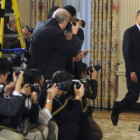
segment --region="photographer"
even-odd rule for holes
[[[9,71],[9,62],[1,58],[0,59],[0,82],[1,86],[0,100],[0,125],[6,126],[10,127],[11,123],[11,118],[17,115],[21,108],[23,107],[25,99],[24,98],[20,92],[21,85],[23,81],[23,72],[20,74],[15,85],[15,89],[11,96],[11,98],[7,99],[3,97],[3,93],[4,93],[3,89],[7,82]],[[16,139],[22,139],[22,136],[13,132],[9,130],[3,130],[1,131],[0,132],[0,136],[11,140]],[[7,135],[8,131],[11,135],[12,134],[10,137]]]
[[[71,88],[74,88],[74,91],[75,97],[72,103],[71,103],[68,98],[67,100],[69,88],[67,89],[59,89],[55,98],[49,102],[53,104],[52,108],[53,120],[55,120],[57,123],[59,127],[59,140],[76,140],[79,132],[79,123],[81,119],[82,111],[81,100],[84,94],[84,89],[83,85],[78,89],[76,88],[76,84],[75,86]],[[73,78],[74,77],[67,72],[65,71],[58,71],[54,73],[52,77],[53,83],[64,83],[67,81],[71,81]],[[46,97],[48,97],[49,96],[42,92],[38,98],[39,104],[40,102],[41,107],[44,107]],[[51,85],[51,84],[52,83],[48,84]]]
[[[41,90],[44,86],[44,80],[43,76],[39,70],[33,69],[20,69],[16,71],[16,73],[18,76],[21,70],[24,71],[24,83],[26,86],[26,93],[28,90],[29,96],[26,96],[26,100],[24,110],[21,116],[22,120],[22,125],[27,127],[23,127],[23,131],[26,139],[32,139],[35,137],[35,133],[37,133],[41,136],[37,136],[45,140],[49,139],[50,140],[57,140],[58,138],[58,128],[56,123],[49,120],[52,118],[51,113],[51,108],[52,108],[51,104],[46,102],[46,103],[43,109],[41,110],[38,104],[37,97],[37,96]],[[48,94],[51,96],[47,98],[46,101],[54,98],[55,94],[56,96],[57,87],[51,87],[50,90]],[[32,129],[29,128],[32,127]],[[30,133],[32,132],[33,134]],[[23,92],[22,90],[21,92]],[[38,133],[40,132],[40,134]],[[46,90],[45,91],[46,93]]]
[[[95,68],[87,68],[87,65],[84,63],[79,63],[78,66],[78,76],[82,83],[84,83],[85,87],[85,93],[82,99],[83,109],[84,113],[85,112],[88,117],[89,123],[90,121],[90,126],[93,139],[96,140],[101,140],[103,136],[102,130],[101,129],[98,125],[94,120],[92,116],[93,110],[94,110],[93,107],[93,100],[96,99],[97,95],[97,73],[100,68],[100,66],[98,65],[95,66]],[[80,140],[84,139],[84,138],[83,134],[80,134]],[[90,79],[87,78],[88,75]]]
[[[19,37],[6,37],[4,38],[3,47],[6,49],[21,48],[21,46],[20,42]],[[17,27],[16,23],[15,18],[14,16],[11,16],[9,20],[8,27],[9,28],[5,28],[4,33],[5,34],[9,34],[14,36],[14,35],[18,34]],[[23,27],[22,32],[24,36],[26,42],[26,37],[28,37],[28,33],[29,35],[28,29],[24,28]]]
[[[64,31],[65,38],[68,42],[69,40],[69,43],[72,43],[73,31],[72,33],[73,28],[72,30],[72,25],[74,25],[75,26],[77,22],[80,24],[81,27],[82,23],[82,21],[85,25],[85,22],[80,20],[77,20],[76,22],[76,17],[75,19],[76,14],[76,10],[73,6],[69,5],[65,6],[64,9],[65,9],[69,12],[70,16],[70,20],[68,24],[67,25],[67,26]],[[79,51],[75,57],[72,57],[67,55],[66,58],[65,66],[65,70],[72,74],[76,71],[76,63],[73,62],[77,62],[78,62],[82,60],[86,55],[86,53],[89,51],[83,51]],[[81,49],[84,39],[84,34],[82,29],[80,28],[78,28],[78,32],[77,34],[78,40],[80,44],[80,49],[78,50],[82,50]],[[49,10],[48,17],[48,19],[50,19],[55,11],[59,8],[61,7],[55,6],[53,7]],[[73,67],[73,63],[74,63],[75,67]],[[72,70],[74,69],[75,71]]]
[[[81,48],[83,44],[84,40],[84,33],[82,28],[86,27],[85,26],[85,21],[84,21],[80,19],[76,19],[76,11],[75,7],[72,6],[72,5],[68,5],[63,8],[65,9],[69,12],[70,16],[70,21],[67,26],[65,30],[66,30],[65,37],[66,35],[66,39],[70,41],[72,37],[71,38],[70,31],[72,34],[72,26],[74,26],[78,21],[80,25],[80,29],[79,27],[77,34],[80,44],[80,48],[78,54],[77,52],[77,56],[73,57],[74,58],[67,56],[66,59],[66,71],[67,71],[72,74],[74,74],[75,78],[77,78],[77,67],[78,63],[81,63],[81,61],[85,56],[86,58],[86,55],[88,51],[81,51]]]
[[[44,92],[48,93],[48,96],[47,96],[45,105],[43,109],[39,109],[39,114],[37,124],[34,128],[37,128],[42,134],[44,139],[47,140],[47,139],[52,140],[57,140],[58,138],[58,128],[57,124],[53,121],[50,121],[52,117],[51,113],[52,109],[52,103],[50,102],[49,101],[53,99],[56,95],[58,88],[54,85],[53,87],[46,91],[46,89]],[[29,68],[28,73],[30,73],[28,77],[28,81],[30,82],[31,90],[31,91],[35,91],[34,92],[31,96],[32,103],[37,103],[37,95],[38,93],[38,97],[41,90],[43,87],[44,89],[44,78],[40,71],[35,69],[30,69]]]
[[[79,27],[79,22],[77,22],[76,26],[73,26],[72,31],[73,29],[73,33],[71,43],[65,39],[64,33],[64,29],[65,29],[69,21],[69,14],[65,9],[59,8],[53,14],[52,18],[46,21],[42,21],[36,26],[32,35],[31,43],[29,51],[30,55],[29,62],[29,68],[32,68],[39,69],[43,74],[46,79],[51,79],[53,73],[59,70],[65,70],[65,59],[66,55],[73,57],[77,55],[78,51],[80,48],[80,44],[77,36],[77,32]]]
[[[11,83],[9,79],[10,70],[9,65],[10,63],[4,59],[1,58],[0,61],[0,83],[3,85],[0,85],[2,87],[0,97],[0,125],[6,126],[8,128],[6,129],[11,129],[15,131],[15,132],[13,132],[8,133],[11,134],[13,133],[13,135],[9,137],[9,135],[5,134],[9,132],[9,130],[2,130],[0,133],[0,136],[7,138],[11,140],[17,139],[20,140],[22,137],[22,135],[16,135],[16,132],[18,132],[22,134],[26,134],[25,138],[27,138],[28,137],[30,140],[35,139],[33,140],[38,140],[42,139],[42,134],[37,130],[31,130],[27,131],[28,127],[24,127],[26,126],[28,122],[27,119],[28,114],[26,113],[25,102],[26,97],[30,95],[31,91],[31,90],[28,84],[24,84],[24,87],[23,85],[23,81],[25,81],[25,73],[22,71],[20,71],[18,75],[14,72],[13,76],[13,80],[14,80],[12,87],[11,84],[9,87],[9,83]],[[34,109],[31,109],[31,114],[33,114],[29,121],[32,123],[35,123],[38,118],[38,113],[34,113],[37,112],[37,105],[36,105],[31,107]],[[6,96],[3,95],[5,95],[4,93],[6,92]],[[26,122],[24,126],[24,121]],[[14,92],[12,91],[13,89],[14,91]]]

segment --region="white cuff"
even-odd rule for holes
[[[49,118],[47,119],[51,119],[52,117],[52,116],[48,109],[46,108],[44,108],[46,113],[47,114]]]
[[[19,96],[22,97],[22,93],[21,95],[18,91],[15,90],[12,94],[15,96]]]

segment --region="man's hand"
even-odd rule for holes
[[[76,36],[79,28],[80,28],[80,24],[81,20],[80,20],[77,22],[76,23],[75,27],[73,24],[72,26],[72,30],[73,34],[76,34]]]
[[[11,82],[4,87],[4,92],[8,95],[10,96],[13,92],[15,88],[15,86],[14,82]]]
[[[78,90],[76,87],[76,85],[74,85],[75,99],[80,100],[81,102],[81,100],[84,95],[85,89],[84,91],[84,86],[81,82],[81,86]]]
[[[85,56],[85,51],[80,52],[82,53],[78,53],[76,57],[73,57],[73,62],[77,62],[82,60],[86,55]]]
[[[33,103],[38,103],[37,100],[37,92],[32,92],[31,95],[31,99]]]
[[[65,39],[69,41],[70,40],[72,40],[72,37],[73,33],[71,31],[65,30],[64,35],[65,35]]]
[[[89,70],[88,72],[91,76],[90,79],[92,80],[96,80],[97,78],[97,73],[98,73],[93,67],[93,72],[91,74]]]
[[[56,82],[52,87],[47,90],[47,99],[52,100],[53,100],[54,97],[58,94],[59,90],[57,86],[56,87]]]
[[[30,88],[29,84],[25,84],[23,88],[22,88],[20,92],[21,92],[26,95],[29,96],[31,93],[31,86]]]
[[[134,72],[130,74],[130,79],[131,77],[132,82],[137,83],[138,81],[138,80],[137,76],[135,72]]]

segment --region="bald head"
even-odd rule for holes
[[[66,12],[68,11],[62,8],[58,8],[54,13],[52,17],[56,20],[59,25],[61,23],[65,20],[69,21],[70,16],[68,12]]]

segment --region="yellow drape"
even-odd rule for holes
[[[46,20],[47,18],[48,13],[49,9],[53,7],[54,6],[64,7],[63,6],[63,0],[32,0],[32,8],[31,12],[32,10],[31,22],[31,26],[34,27],[35,27],[35,26],[38,22],[42,20]]]
[[[119,0],[92,0],[91,15],[91,56],[90,61],[92,66],[98,63],[102,65],[102,69],[98,74],[98,94],[97,98],[94,103],[97,108],[112,108],[117,92],[116,94],[117,80],[116,74],[115,72],[117,67],[118,41],[118,22],[119,4]]]

